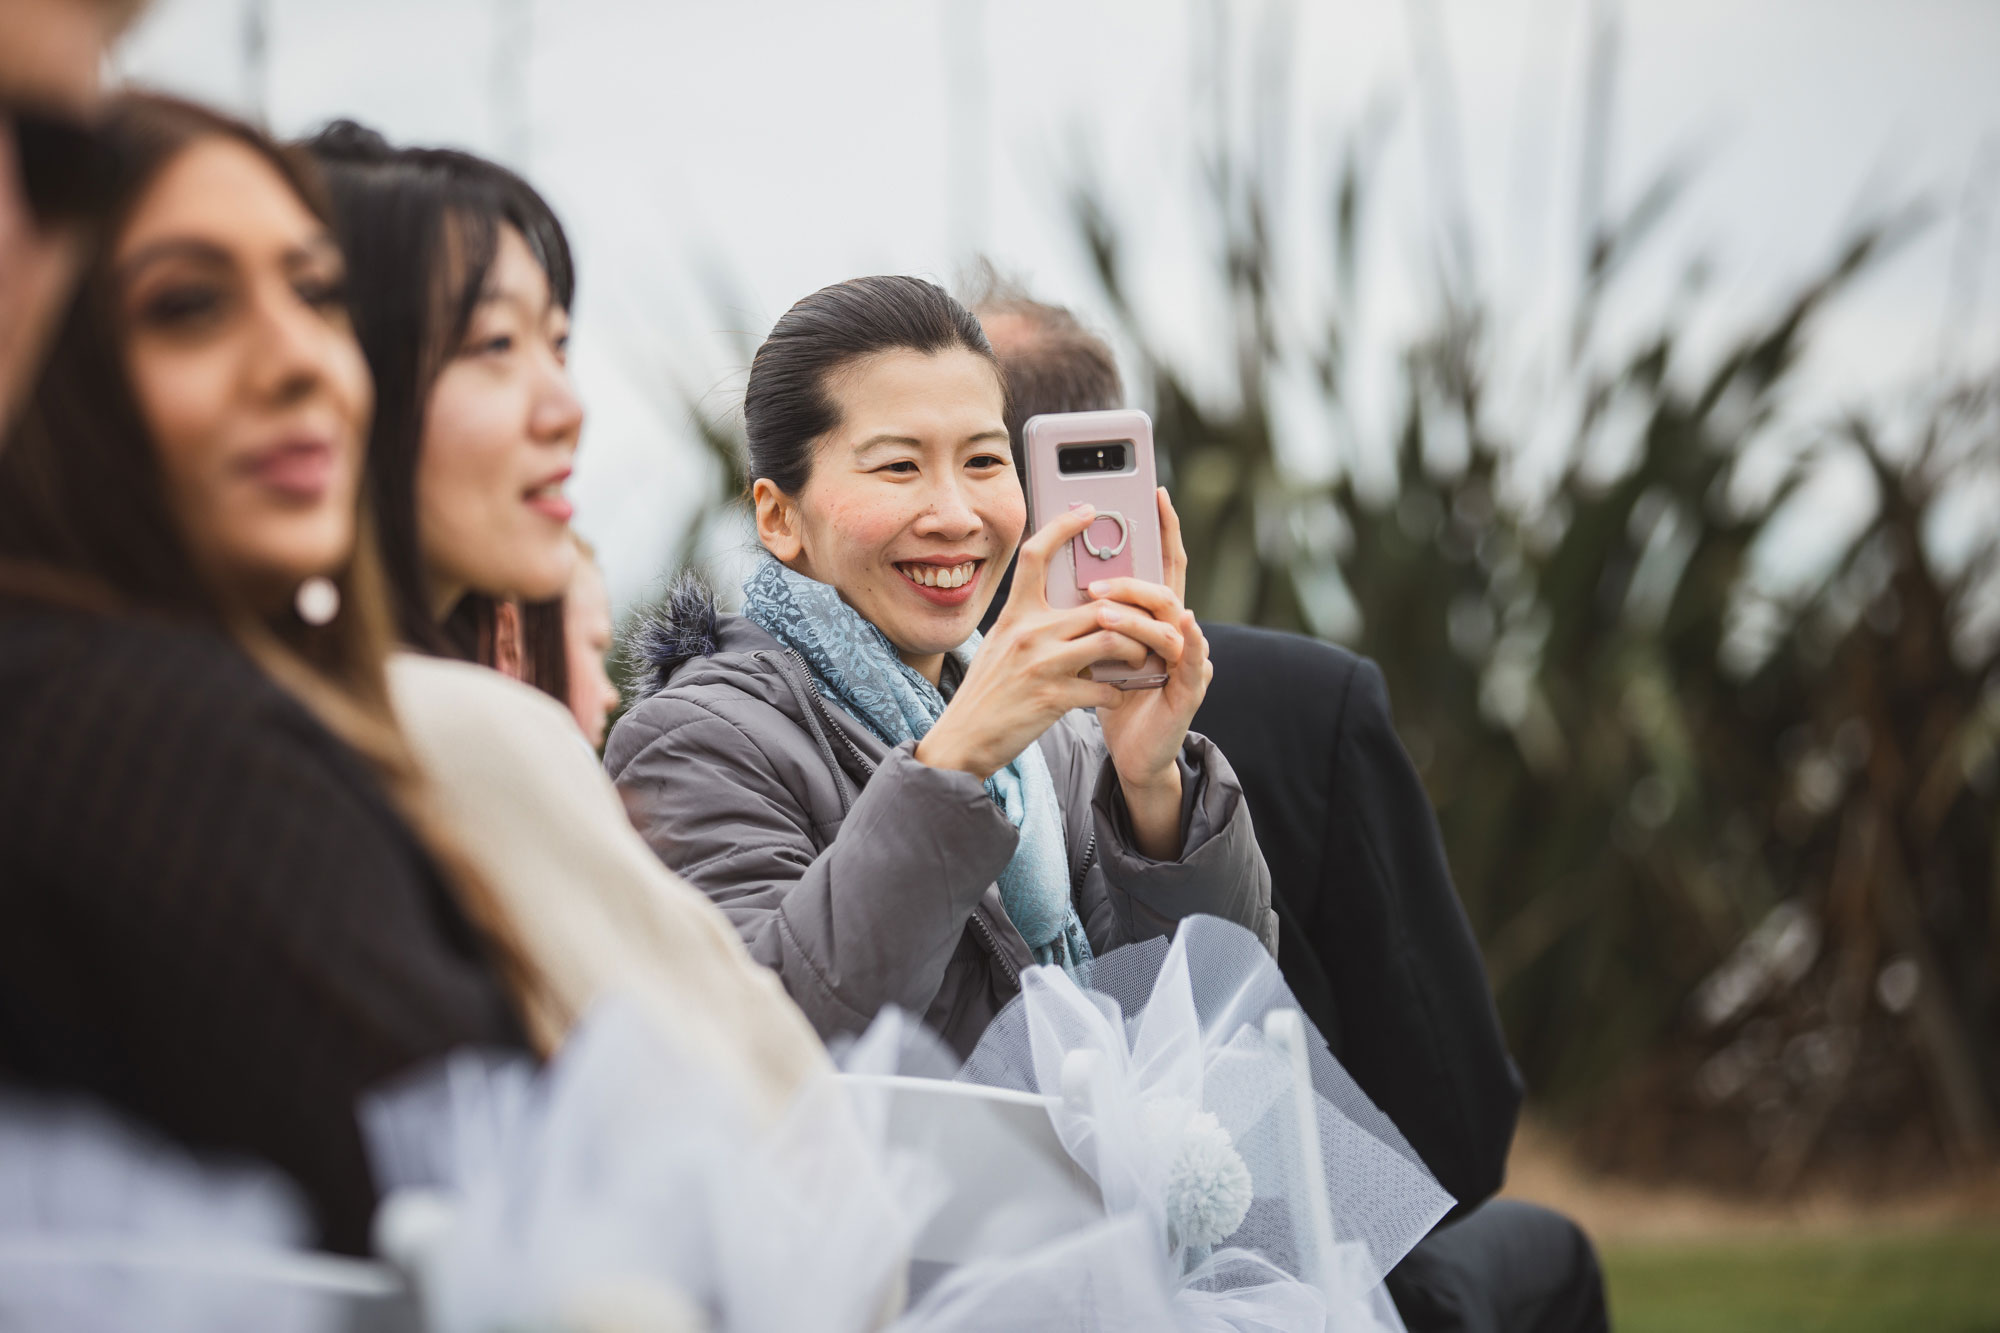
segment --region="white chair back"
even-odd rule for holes
[[[929,1264],[960,1265],[986,1259],[1011,1257],[1104,1219],[1103,1205],[1095,1185],[1063,1148],[1048,1117],[1046,1098],[1033,1094],[966,1083],[891,1075],[842,1074],[838,1077],[859,1097],[885,1096],[889,1146],[908,1149],[939,1167],[949,1183],[949,1196],[918,1238],[912,1258]]]

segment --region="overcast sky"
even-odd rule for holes
[[[1801,419],[1913,384],[1940,363],[1997,355],[2000,5],[1980,0],[1306,0],[1295,6],[1167,0],[357,0],[265,0],[268,63],[261,88],[244,60],[247,0],[157,0],[118,58],[126,75],[242,109],[258,104],[287,135],[351,114],[402,142],[453,143],[510,160],[546,191],[573,233],[581,277],[574,365],[591,416],[572,492],[621,604],[647,592],[713,475],[689,442],[683,392],[726,410],[742,385],[741,336],[757,337],[790,302],[823,284],[864,272],[901,271],[951,280],[977,250],[1100,323],[1103,313],[1064,212],[1065,187],[1079,169],[1094,172],[1134,244],[1132,276],[1149,319],[1183,361],[1226,383],[1195,147],[1207,128],[1219,21],[1245,47],[1271,15],[1292,23],[1279,82],[1291,107],[1283,220],[1289,299],[1306,316],[1322,291],[1326,192],[1339,146],[1378,108],[1390,109],[1369,229],[1358,384],[1366,427],[1393,404],[1393,357],[1430,293],[1441,197],[1460,193],[1474,222],[1479,270],[1509,327],[1543,330],[1565,306],[1577,251],[1576,152],[1588,36],[1606,12],[1618,18],[1617,145],[1608,192],[1615,207],[1676,153],[1697,152],[1704,166],[1684,206],[1612,314],[1635,330],[1662,309],[1675,277],[1699,254],[1715,272],[1704,328],[1717,338],[1812,271],[1860,215],[1918,192],[1937,200],[1945,219],[1838,310],[1794,409]],[[1226,102],[1242,108],[1254,63],[1245,56]],[[1451,101],[1417,94],[1448,71]],[[1854,493],[1833,487],[1826,504],[1853,506]],[[1457,158],[1458,178],[1425,165]],[[1300,462],[1316,463],[1307,424]]]

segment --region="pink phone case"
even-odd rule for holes
[[[1065,609],[1087,601],[1087,585],[1098,579],[1127,576],[1164,583],[1163,557],[1156,494],[1157,487],[1151,421],[1143,411],[1124,410],[1042,415],[1029,419],[1023,430],[1028,472],[1031,526],[1036,530],[1055,515],[1087,502],[1099,515],[1088,530],[1057,553],[1049,569],[1047,595],[1051,606]],[[1119,470],[1062,473],[1059,458],[1067,446],[1124,444],[1127,449],[1125,465]],[[1091,667],[1092,678],[1125,689],[1157,688],[1166,682],[1166,665],[1155,655],[1137,670],[1114,662]]]

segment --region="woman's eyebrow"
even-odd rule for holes
[[[209,241],[188,237],[172,237],[145,245],[119,263],[116,270],[120,282],[128,282],[149,267],[164,261],[177,259],[215,265],[226,265],[232,261],[228,249]]]
[[[922,441],[915,438],[887,433],[882,433],[870,437],[855,446],[855,453],[860,454],[879,446],[896,445],[911,447],[921,447]]]
[[[965,442],[969,444],[997,440],[1011,440],[1010,433],[1003,428],[997,428],[980,432],[967,437]]]
[[[482,305],[493,304],[512,304],[525,312],[531,304],[525,294],[513,288],[491,283],[481,289],[477,302]]]
[[[320,234],[287,249],[283,257],[283,263],[289,269],[329,257],[339,260],[342,256],[340,249],[330,235]]]
[[[530,294],[517,288],[490,283],[481,290],[476,303],[479,307],[498,305],[511,306],[522,319],[531,325],[538,325],[556,313],[568,317],[568,309],[556,302],[552,294],[538,304]]]

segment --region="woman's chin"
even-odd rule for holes
[[[473,585],[498,598],[515,598],[530,603],[550,601],[566,593],[574,573],[576,558],[574,544],[565,536],[560,546],[548,553],[546,558],[503,571],[496,569],[494,578]]]
[[[319,576],[334,576],[348,564],[353,552],[353,531],[349,524],[329,524],[318,530],[309,528],[266,534],[231,545],[219,544],[197,555],[211,576],[232,595],[255,605],[272,601],[287,602],[304,581]]]
[[[919,657],[935,656],[949,652],[965,642],[977,628],[978,615],[965,609],[956,609],[948,613],[931,610],[926,614],[898,616],[894,625],[877,625],[904,656]]]

